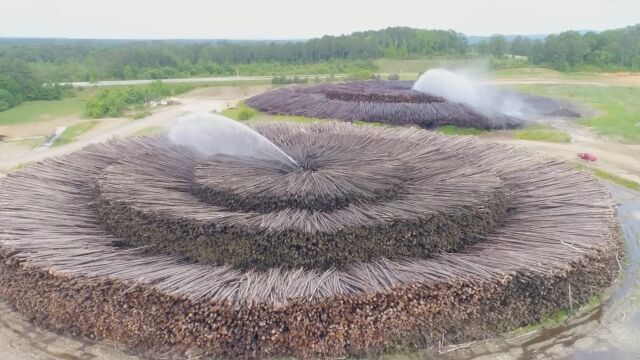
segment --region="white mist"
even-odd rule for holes
[[[254,130],[238,122],[219,115],[208,113],[195,113],[180,118],[177,124],[170,129],[169,134],[170,141],[177,145],[184,146],[191,149],[204,156],[211,156],[219,154],[234,156],[280,161],[290,165],[297,166],[296,162],[282,150],[266,138]]]
[[[517,117],[523,116],[522,111],[524,104],[517,96],[501,91],[495,86],[488,85],[481,80],[464,73],[451,71],[437,68],[438,69],[431,69],[422,74],[418,80],[413,84],[413,90],[432,95],[442,97],[452,102],[464,103],[471,106],[480,112],[488,116],[499,113]]]

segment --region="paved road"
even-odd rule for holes
[[[186,83],[209,82],[235,82],[268,80],[269,82],[274,76],[227,76],[225,77],[205,77],[183,78],[161,79],[160,80],[165,83]],[[148,84],[158,80],[147,79],[145,80],[111,80],[99,81],[94,83],[88,82],[78,82],[62,83],[65,84],[69,84],[75,87],[98,87],[115,86]],[[322,74],[312,75],[309,74],[305,75],[298,75],[298,77],[311,79],[317,77],[325,77],[330,75],[326,74]],[[347,74],[334,74],[334,78],[344,78],[350,75]]]
[[[183,78],[159,79],[163,82],[168,83],[187,83],[210,82],[237,82],[260,81],[270,81],[274,76],[226,76],[222,77],[203,77]],[[605,82],[570,80],[562,80],[516,79],[494,79],[486,82],[489,83],[504,85],[531,84],[563,84],[582,85],[611,86]],[[158,80],[148,79],[142,80],[106,80],[93,83],[89,82],[71,82],[62,84],[69,84],[75,87],[102,87],[115,86],[138,85],[148,84]],[[316,77],[326,78],[329,74],[303,74],[298,77],[312,79]],[[404,77],[417,77],[420,73],[400,73]],[[341,79],[348,77],[351,74],[333,74],[334,78]],[[391,73],[375,73],[385,80]]]

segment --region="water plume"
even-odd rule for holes
[[[413,84],[413,90],[432,95],[442,97],[450,101],[468,104],[485,115],[491,117],[497,113],[503,114],[520,118],[524,116],[523,111],[525,105],[519,97],[513,94],[502,91],[495,86],[487,85],[486,82],[467,73],[450,71],[443,69],[438,68],[431,69],[422,74],[418,80]]]
[[[222,116],[209,113],[195,113],[182,117],[169,132],[169,138],[172,143],[189,148],[204,156],[223,155],[235,156],[278,161],[289,165],[298,166],[297,162],[269,140],[254,130],[238,122]]]

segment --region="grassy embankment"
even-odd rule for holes
[[[98,125],[99,121],[93,120],[89,120],[87,121],[83,121],[73,125],[67,127],[60,137],[54,142],[53,146],[58,146],[70,143],[76,140],[80,136],[97,125]]]
[[[571,142],[571,136],[567,133],[563,131],[557,129],[549,125],[538,124],[534,124],[515,131],[515,138],[522,140],[538,141],[560,143],[567,143]]]
[[[511,130],[503,131],[506,136],[512,136],[518,139],[525,140],[562,143],[567,143],[571,141],[570,135],[562,131],[548,125],[534,124],[518,130]],[[436,130],[446,135],[473,135],[482,136],[483,134],[487,134],[491,131],[475,128],[467,128],[450,125],[445,125],[437,128]]]
[[[601,169],[596,168],[585,165],[581,163],[575,163],[576,170],[591,172],[594,176],[603,180],[608,181],[626,188],[636,191],[640,191],[640,183],[619,176]]]
[[[324,121],[324,119],[310,118],[301,116],[283,115],[272,115],[261,112],[247,105],[243,102],[239,102],[235,107],[224,110],[221,114],[229,118],[240,121],[246,121],[254,123],[259,122],[271,122],[280,121],[284,122],[305,123]]]
[[[222,115],[235,120],[239,121],[255,123],[260,122],[275,122],[279,121],[283,122],[304,123],[309,123],[327,121],[333,121],[329,119],[311,118],[302,116],[286,115],[272,115],[261,112],[247,105],[243,102],[239,102],[236,107],[227,109],[222,112]],[[381,126],[386,127],[391,125],[378,122],[353,121],[353,125],[372,126]]]

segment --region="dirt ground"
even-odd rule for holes
[[[58,334],[40,328],[31,324],[20,314],[14,311],[4,302],[0,302],[0,358],[4,360],[83,360],[88,359],[129,360],[138,358],[124,353],[118,349],[116,344],[104,342],[100,343],[74,337],[70,335]]]
[[[18,157],[27,156],[32,152],[37,145],[44,141],[44,137],[36,137],[34,138],[21,140],[11,141],[0,143],[0,162],[5,161],[10,161],[14,158]]]

